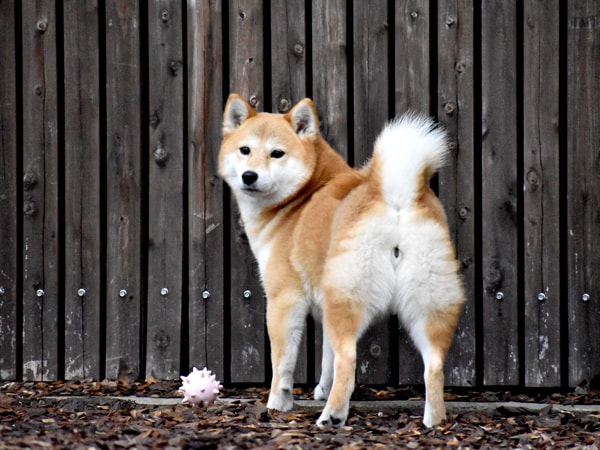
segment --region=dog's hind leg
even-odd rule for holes
[[[364,318],[364,312],[362,306],[354,300],[331,296],[324,301],[324,326],[333,350],[334,358],[334,375],[332,388],[324,409],[317,422],[317,426],[343,426],[348,414],[350,397],[354,389],[355,381],[356,355],[356,344],[363,326]]]
[[[411,337],[422,357],[424,365],[424,378],[426,390],[426,397],[423,422],[426,426],[430,427],[438,424],[446,418],[446,413],[444,399],[444,378],[443,369],[445,357],[451,343],[453,333],[459,316],[461,304],[453,304],[431,311],[425,316],[411,322],[408,326]]]
[[[308,308],[304,302],[286,302],[290,297],[286,299],[280,297],[269,299],[267,307],[267,325],[271,346],[271,358],[273,375],[267,408],[285,411],[292,409],[293,405],[293,378],[299,347],[305,327]]]
[[[318,385],[315,387],[314,396],[314,400],[327,400],[333,383],[333,365],[334,355],[325,329],[323,329],[322,361],[321,368],[321,373]]]

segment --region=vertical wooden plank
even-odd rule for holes
[[[263,383],[267,381],[265,370],[268,358],[266,353],[265,310],[264,294],[259,279],[258,271],[240,220],[238,209],[232,209],[231,220],[231,289],[230,294],[231,364],[230,368],[231,382],[242,382]],[[236,92],[245,97],[253,106],[262,109],[264,104],[263,41],[263,17],[262,2],[258,0],[231,0],[229,4],[229,46],[230,92]]]
[[[437,29],[438,33],[438,87],[437,112],[440,122],[450,135],[453,153],[449,164],[440,170],[438,178],[439,184],[439,196],[445,208],[451,235],[456,247],[457,257],[461,264],[461,274],[465,290],[466,300],[445,366],[445,383],[451,386],[474,386],[476,381],[475,288],[475,212],[474,121],[474,84],[473,31],[474,27],[473,12],[473,3],[469,0],[443,0],[438,3]]]
[[[0,204],[0,274],[0,349],[0,380],[15,380],[17,376],[17,330],[18,274],[18,226],[17,217],[18,169],[17,146],[17,129],[16,62],[14,1],[0,2],[0,42],[4,43],[0,47],[0,117]]]
[[[272,112],[285,113],[296,103],[306,96],[306,29],[305,2],[301,0],[272,0],[271,5],[271,65],[273,69],[271,74],[272,92]],[[308,380],[307,373],[307,337],[305,332],[299,351],[294,378],[294,382],[306,384]]]
[[[482,263],[483,279],[484,355],[495,355],[484,359],[484,383],[490,385],[519,384],[518,308],[518,284],[517,280],[518,258],[518,190],[522,188],[517,179],[517,132],[516,65],[517,35],[516,4],[514,0],[509,1],[489,0],[481,4],[482,102],[482,165],[481,169],[482,185]]]
[[[149,243],[148,251],[147,334],[147,357],[146,374],[159,379],[178,379],[180,370],[182,296],[183,200],[183,84],[185,75],[183,66],[182,17],[181,3],[164,0],[152,0],[148,6],[149,85],[150,146],[149,151],[149,182],[148,193],[149,199],[148,224]]]
[[[569,383],[572,387],[585,379],[589,382],[600,375],[600,278],[597,271],[600,266],[600,215],[598,207],[600,203],[600,185],[599,181],[600,155],[597,148],[600,141],[600,117],[599,113],[600,93],[598,89],[600,77],[600,4],[592,0],[577,0],[568,3],[567,94],[567,135],[568,253]]]
[[[560,216],[559,205],[560,193],[559,186],[562,180],[559,174],[559,32],[559,6],[556,0],[537,1],[529,0],[524,3],[524,74],[523,124],[524,212],[524,256],[525,280],[524,284],[525,318],[524,326],[525,338],[525,382],[526,386],[545,387],[560,386],[560,335]]]
[[[395,29],[394,44],[395,66],[395,113],[400,114],[409,110],[429,114],[430,106],[430,48],[429,33],[430,23],[429,2],[424,0],[395,0],[394,5],[394,15]],[[421,362],[421,358],[404,329],[401,329],[399,336],[399,384],[406,384],[423,383],[423,366]]]
[[[64,7],[64,77],[65,107],[65,189],[65,375],[66,379],[79,378],[100,378],[100,305],[101,301],[100,270],[100,208],[99,89],[98,13],[96,0],[84,2],[65,2]]]
[[[375,139],[389,117],[388,43],[389,39],[388,9],[386,0],[354,0],[353,5],[353,36],[357,37],[353,42],[353,115],[355,119],[353,128],[354,158],[355,166],[360,166],[371,156]],[[371,326],[365,333],[365,338],[359,342],[357,352],[358,369],[357,376],[357,383],[384,384],[392,382],[392,364],[396,363],[390,347],[392,336],[397,340],[397,326],[393,326],[394,321],[384,318]]]
[[[107,281],[106,294],[107,310],[106,377],[117,378],[121,372],[128,371],[135,375],[140,375],[141,291],[141,151],[140,106],[141,91],[140,84],[140,47],[138,2],[127,0],[107,0],[106,5],[106,147],[106,273]]]
[[[400,114],[409,110],[430,114],[430,48],[429,34],[430,20],[435,19],[430,17],[429,0],[396,0],[394,4],[395,30],[394,47],[395,67],[395,101],[396,113]]]
[[[23,79],[23,142],[23,284],[23,377],[28,380],[45,380],[56,379],[58,375],[58,311],[59,307],[58,278],[59,268],[58,251],[58,171],[56,29],[55,6],[53,1],[42,0],[22,5]]]
[[[312,75],[313,99],[319,113],[321,133],[326,140],[336,151],[347,159],[349,154],[348,102],[351,101],[349,96],[347,51],[346,4],[345,0],[314,0],[312,4]]]
[[[306,29],[305,2],[300,0],[271,0],[271,64],[273,68],[271,76],[272,88],[272,112],[286,113],[293,105],[306,96]]]
[[[342,0],[313,0],[311,4],[311,13],[312,71],[310,75],[312,79],[312,96],[319,115],[320,125],[320,130],[325,140],[341,155],[348,161],[349,155],[349,129],[348,122],[349,99],[348,73],[346,9],[346,2]],[[315,326],[315,377],[318,381],[321,371],[322,345],[322,323],[316,321]]]
[[[188,150],[189,190],[188,204],[189,242],[189,361],[192,366],[210,368],[222,381],[225,371],[225,338],[224,245],[223,185],[218,175],[218,150],[220,146],[223,103],[223,67],[222,6],[220,0],[206,1],[188,1]]]

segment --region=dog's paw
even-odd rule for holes
[[[317,400],[326,401],[328,398],[330,390],[330,386],[329,388],[325,388],[321,385],[323,384],[319,384],[315,387],[314,394],[314,399]]]
[[[427,427],[433,427],[438,425],[446,419],[445,406],[437,409],[433,408],[426,404],[423,416],[423,424]]]
[[[319,418],[316,423],[318,427],[324,428],[329,427],[342,427],[345,423],[348,414],[343,414],[339,415],[331,412],[325,409]]]
[[[293,407],[293,395],[291,390],[286,389],[279,391],[271,391],[267,404],[267,409],[273,409],[281,411],[290,411]]]

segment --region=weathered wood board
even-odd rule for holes
[[[524,266],[525,273],[524,294],[524,337],[525,385],[536,387],[561,384],[561,297],[560,230],[560,186],[564,181],[560,176],[559,95],[559,39],[560,19],[556,1],[524,1],[523,34],[523,100],[523,188]]]
[[[64,285],[65,319],[64,371],[67,379],[80,378],[99,378],[101,374],[101,307],[104,291],[101,285],[101,207],[100,184],[102,177],[100,170],[100,105],[99,54],[97,50],[99,37],[98,12],[95,4],[86,2],[66,2],[64,6],[63,16],[64,30],[64,82],[64,146],[64,214],[65,252],[64,256],[65,276]]]
[[[20,250],[19,209],[20,205],[18,196],[20,170],[19,165],[17,143],[17,77],[14,69],[16,65],[15,42],[16,38],[14,6],[13,0],[0,3],[0,40],[3,44],[0,48],[0,84],[0,159],[1,163],[0,168],[0,219],[0,349],[0,380],[16,379],[18,374],[17,349],[18,341],[17,332],[20,319],[18,315],[18,300],[20,296],[18,281]]]
[[[21,4],[22,34],[22,120],[24,129],[22,155],[23,160],[22,197],[23,202],[22,269],[23,284],[22,301],[23,321],[22,326],[23,378],[29,380],[51,380],[59,377],[59,313],[60,309],[59,260],[59,182],[58,131],[59,127],[57,90],[56,19],[54,1],[39,1],[34,4]]]
[[[147,317],[146,338],[146,375],[161,379],[179,379],[180,374],[182,305],[183,293],[183,198],[184,186],[183,170],[184,164],[184,82],[186,77],[183,53],[183,13],[181,4],[165,0],[150,2],[148,6],[148,93],[149,141],[144,160],[148,166],[148,187],[145,193],[148,197],[148,264],[146,302]]]
[[[518,323],[519,299],[518,273],[519,269],[518,236],[520,223],[519,212],[519,202],[522,185],[517,169],[518,160],[517,85],[517,9],[515,1],[492,1],[481,2],[481,35],[477,37],[481,43],[481,196],[481,241],[474,245],[481,246],[483,289],[481,294],[483,305],[483,355],[495,355],[484,359],[483,382],[489,385],[519,384],[519,360],[520,356]]]
[[[598,271],[600,264],[600,185],[599,181],[600,155],[597,147],[600,140],[600,93],[598,88],[600,81],[600,4],[596,1],[577,0],[568,3],[567,32],[567,140],[567,192],[568,292],[567,298],[568,336],[568,385],[575,386],[585,380],[589,383],[600,375],[600,279]]]
[[[438,52],[437,61],[438,82],[437,95],[437,113],[440,124],[449,132],[452,157],[445,168],[441,169],[438,178],[439,197],[445,208],[451,234],[461,266],[460,272],[462,277],[466,300],[445,366],[445,383],[451,386],[472,386],[476,384],[476,332],[475,328],[476,314],[476,262],[475,242],[476,216],[479,212],[475,205],[474,134],[475,105],[474,100],[474,38],[471,31],[474,27],[473,3],[467,0],[438,2],[437,31]]]
[[[187,95],[188,113],[188,230],[189,274],[188,278],[189,314],[188,331],[189,349],[188,353],[189,367],[207,367],[222,380],[229,363],[225,358],[226,303],[229,294],[225,292],[224,237],[226,224],[223,209],[223,182],[218,178],[217,165],[218,152],[220,145],[223,102],[223,39],[222,32],[223,12],[220,0],[212,0],[208,5],[204,2],[188,2],[187,18],[188,22],[188,64]]]
[[[236,382],[256,382],[263,383],[268,380],[267,367],[269,367],[268,342],[265,319],[266,309],[265,301],[256,263],[248,244],[234,199],[231,197],[229,259],[231,271],[230,280],[230,324],[231,354],[230,363],[231,381]],[[259,110],[264,110],[265,104],[270,104],[270,100],[264,97],[264,37],[262,33],[256,33],[256,29],[262,29],[263,25],[262,4],[259,0],[245,1],[232,0],[229,5],[229,90],[244,96],[248,102]]]
[[[105,114],[106,126],[106,150],[105,154],[106,176],[105,192],[106,230],[106,377],[116,378],[122,373],[130,373],[136,376],[142,376],[142,328],[144,313],[142,309],[142,249],[144,242],[142,227],[142,171],[141,86],[140,21],[138,1],[117,0],[105,2],[105,36],[106,110]]]

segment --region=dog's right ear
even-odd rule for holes
[[[244,121],[256,114],[255,110],[239,95],[234,93],[229,95],[227,102],[224,109],[223,124],[223,135],[226,135],[232,132],[240,126]]]

